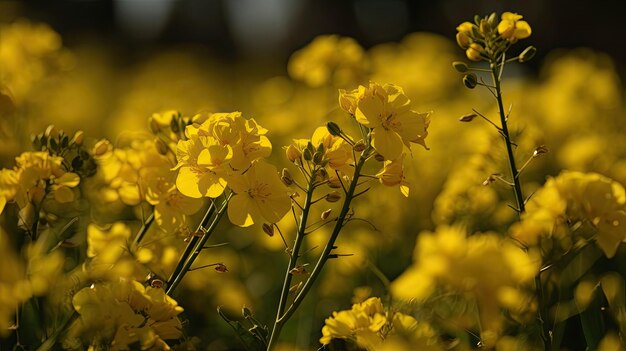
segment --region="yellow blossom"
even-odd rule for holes
[[[399,186],[402,194],[407,198],[409,194],[409,185],[404,176],[403,162],[405,155],[403,154],[399,159],[395,160],[388,160],[384,161],[383,168],[380,172],[376,174],[376,175],[381,183],[387,186]]]
[[[228,215],[231,222],[236,225],[244,227],[252,225],[254,223],[264,222],[276,223],[288,212],[291,207],[291,201],[288,195],[288,190],[281,180],[279,174],[274,166],[262,161],[257,161],[242,175],[233,175],[229,180],[229,186],[235,193],[228,205]]]
[[[354,107],[354,115],[357,121],[363,125],[372,129],[371,135],[373,147],[386,159],[392,160],[400,157],[403,150],[403,144],[410,148],[410,143],[418,143],[425,147],[425,139],[427,135],[427,129],[430,122],[429,113],[420,113],[410,110],[410,101],[400,87],[389,84],[383,86],[372,82],[368,87],[360,86],[356,91],[340,93],[346,97],[356,94],[356,99],[352,100],[355,104],[341,107],[347,107],[346,111],[350,112]]]
[[[458,26],[456,28],[458,32],[456,36],[456,38],[457,42],[460,47],[465,48],[469,47],[471,43],[472,31],[475,26],[473,23],[469,22],[464,22]]]
[[[529,25],[526,21],[520,20],[524,17],[516,13],[504,12],[501,17],[501,22],[497,25],[498,32],[502,37],[511,41],[515,41],[519,39],[523,39],[529,37],[531,34],[531,29]]]

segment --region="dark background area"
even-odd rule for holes
[[[477,1],[457,0],[428,1],[410,0],[60,0],[16,1],[0,0],[0,19],[6,21],[16,17],[26,17],[32,20],[46,22],[59,32],[69,47],[90,40],[95,40],[123,51],[126,63],[131,63],[154,50],[176,44],[198,44],[208,47],[214,54],[225,59],[279,60],[285,62],[290,54],[310,41],[316,35],[334,33],[354,37],[366,48],[385,41],[398,41],[408,33],[419,31],[434,32],[453,39],[458,24],[472,18],[472,14],[511,11],[523,14],[535,33],[527,42],[538,47],[539,59],[532,62],[536,69],[544,56],[556,48],[588,47],[611,55],[614,59],[621,77],[626,77],[626,27],[623,23],[623,12],[626,2],[622,0],[582,1],[560,0],[529,0],[523,1],[481,0]]]

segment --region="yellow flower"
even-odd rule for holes
[[[225,146],[220,144],[219,140],[209,136],[197,135],[192,135],[189,140],[179,141],[177,147],[177,153],[178,164],[175,169],[178,169],[178,175],[176,179],[176,186],[181,193],[189,197],[198,198],[205,196],[215,198],[222,194],[227,184],[225,177],[228,163],[232,156],[232,148],[227,145]]]
[[[13,201],[18,189],[19,178],[18,174],[15,170],[7,169],[0,169],[0,214],[2,213],[7,202]]]
[[[328,159],[328,165],[331,169],[343,172],[345,174],[350,174],[352,170],[351,166],[353,159],[352,147],[342,138],[331,135],[326,127],[318,127],[314,132],[311,141],[316,148],[320,145],[324,145],[324,158]]]
[[[353,305],[351,310],[346,310],[337,312],[333,312],[332,317],[326,319],[325,324],[321,331],[323,335],[319,342],[325,345],[329,344],[333,338],[352,339],[356,341],[359,346],[370,350],[380,344],[383,340],[383,335],[379,332],[388,322],[380,298],[376,297],[372,297],[361,303]]]
[[[456,36],[456,38],[457,42],[460,47],[465,48],[469,47],[472,42],[471,39],[472,35],[472,31],[475,26],[473,23],[468,22],[464,22],[461,24],[456,28],[458,32]]]
[[[410,110],[410,101],[406,96],[401,88],[390,84],[382,86],[373,82],[366,88],[361,86],[356,90],[347,94],[357,94],[356,105],[354,114],[357,121],[363,125],[372,129],[371,135],[373,147],[386,159],[392,160],[400,157],[404,145],[410,148],[410,143],[418,143],[426,148],[424,140],[427,135],[427,129],[430,122],[429,113],[420,113]]]
[[[313,41],[304,48],[294,53],[290,59],[288,65],[289,74],[292,78],[302,81],[312,87],[319,87],[329,83],[338,85],[339,86],[358,82],[365,73],[366,67],[365,52],[361,47],[354,39],[335,35],[325,35],[316,37]]]
[[[283,184],[275,167],[262,161],[257,161],[242,175],[233,175],[229,180],[229,186],[235,193],[228,205],[228,215],[231,222],[236,225],[244,227],[249,226],[256,222],[264,222],[276,223],[288,212],[291,207],[291,203],[286,186]]]
[[[519,15],[515,13],[508,12],[504,12],[501,17],[501,21],[498,25],[497,29],[500,34],[503,38],[511,41],[515,41],[519,39],[523,39],[529,37],[531,34],[531,29],[529,25],[526,21],[522,21],[523,16]]]
[[[81,323],[74,324],[69,334],[76,338],[86,340],[89,344],[104,342],[107,349],[120,350],[126,350],[135,343],[143,349],[170,350],[165,340],[174,340],[182,337],[182,325],[177,316],[183,311],[176,301],[166,295],[162,289],[147,287],[136,281],[119,280],[114,282],[98,283],[77,292],[72,299],[73,306],[80,316]]]
[[[405,179],[403,171],[403,161],[405,156],[403,153],[400,158],[396,160],[388,160],[384,161],[383,169],[378,173],[376,175],[381,183],[387,186],[399,186],[401,192],[405,197],[409,197],[409,190],[408,183]]]

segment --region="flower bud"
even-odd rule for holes
[[[149,120],[149,125],[150,129],[153,134],[158,134],[160,131],[160,127],[157,121],[152,117],[150,117]]]
[[[268,236],[272,237],[274,234],[274,227],[272,224],[264,223],[262,225],[262,229]]]
[[[354,148],[353,146],[354,151],[359,152],[361,152],[365,150],[366,146],[363,140],[359,140],[359,141],[355,143]]]
[[[156,138],[155,141],[155,146],[157,150],[158,153],[162,155],[166,155],[168,152],[168,147],[166,143],[161,139],[160,138]]]
[[[452,65],[455,70],[460,73],[464,73],[468,71],[468,66],[466,63],[459,61],[455,61]]]
[[[543,145],[541,145],[534,150],[532,158],[533,157],[537,157],[541,155],[541,154],[545,154],[548,153],[548,148]]]
[[[334,191],[326,195],[325,200],[328,202],[333,203],[339,201],[341,198],[341,196],[339,192],[338,191]]]
[[[320,216],[322,220],[326,220],[330,215],[332,211],[332,209],[328,209],[323,212],[322,212],[321,216]]]
[[[70,142],[71,145],[81,146],[83,143],[84,139],[84,135],[83,131],[80,130],[76,132]]]
[[[228,270],[226,266],[222,263],[217,263],[215,267],[215,271],[220,272],[218,273],[223,273],[228,272]]]
[[[380,155],[381,154],[376,154],[374,157],[376,161],[381,162],[385,161],[385,160],[384,156]]]
[[[340,136],[341,134],[341,130],[339,126],[335,122],[329,121],[331,122],[327,122],[326,126],[329,133],[330,134],[334,136]]]
[[[471,114],[467,114],[460,117],[459,120],[461,122],[471,122],[476,116],[477,118],[477,114],[473,113],[469,113]]]
[[[303,152],[303,158],[307,161],[311,161],[313,157],[313,155],[310,149],[306,148]]]
[[[474,89],[476,87],[477,83],[477,77],[474,73],[470,73],[463,76],[463,83],[466,87],[470,89]]]
[[[294,181],[291,174],[290,173],[285,167],[282,171],[281,176],[281,180],[285,185],[289,186],[293,184],[294,182]]]
[[[485,35],[489,33],[491,30],[491,28],[487,20],[483,19],[480,22],[479,26],[479,30],[481,34]]]
[[[152,288],[162,288],[164,286],[164,282],[162,280],[158,279],[153,279],[150,284]]]
[[[299,150],[293,145],[289,145],[286,150],[286,155],[289,161],[293,163],[294,163],[302,157],[302,152]]]
[[[470,60],[474,61],[478,61],[482,60],[482,58],[481,54],[484,50],[483,47],[476,43],[472,43],[466,51],[466,55]]]
[[[341,182],[342,181],[338,178],[334,177],[335,178],[330,178],[328,182],[328,185],[330,188],[337,189],[342,187]]]
[[[314,164],[320,165],[321,164],[324,157],[324,152],[322,152],[319,150],[315,152],[313,156],[313,160]]]
[[[45,136],[49,138],[55,138],[59,135],[58,131],[54,125],[49,125],[46,129],[44,133]]]
[[[111,143],[107,140],[106,139],[102,139],[95,144],[92,151],[92,154],[97,157],[105,155],[112,147]]]
[[[528,61],[532,59],[535,55],[537,50],[536,49],[534,46],[529,46],[519,55],[518,59],[520,63],[523,63]]]

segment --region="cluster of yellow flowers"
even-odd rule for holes
[[[477,310],[471,311],[456,310],[451,317],[459,321],[455,328],[479,329],[482,343],[490,347],[494,346],[503,333],[507,324],[507,320],[502,311],[507,310],[510,316],[522,321],[527,320],[536,307],[531,287],[540,265],[540,259],[537,253],[524,251],[511,240],[494,233],[479,233],[469,236],[462,227],[441,226],[434,233],[424,232],[419,234],[414,253],[414,263],[399,277],[392,284],[391,290],[394,297],[405,300],[413,300],[424,303],[428,298],[452,294],[468,299],[476,305]],[[478,310],[478,320],[474,317]]]
[[[173,340],[182,338],[182,325],[177,316],[184,310],[160,288],[146,287],[135,281],[122,280],[94,284],[77,292],[72,299],[72,304],[79,315],[78,320],[71,326],[63,346],[67,349],[82,349],[86,344],[92,349],[130,350],[133,345],[137,345],[144,350],[171,350],[165,340]]]
[[[608,178],[596,173],[586,173],[566,171],[556,177],[548,179],[544,186],[533,195],[528,204],[526,213],[522,214],[522,220],[511,229],[512,235],[528,245],[541,245],[544,251],[551,252],[553,243],[562,252],[567,251],[583,242],[593,240],[609,259],[616,254],[619,245],[626,240],[626,200],[624,186]],[[593,230],[589,231],[589,225]]]
[[[289,63],[288,69],[289,73],[294,79],[302,81],[312,87],[319,87],[329,83],[339,86],[349,85],[362,80],[365,76],[367,68],[364,51],[361,47],[354,39],[346,37],[341,37],[337,35],[326,35],[324,36],[319,36],[304,48],[294,53]]]
[[[328,345],[334,339],[345,339],[353,341],[361,348],[369,350],[417,350],[432,351],[445,350],[444,345],[438,341],[438,335],[432,327],[425,322],[420,322],[411,316],[395,311],[386,311],[379,297],[371,297],[364,301],[353,305],[351,309],[332,313],[332,317],[326,319],[322,332],[321,344]]]
[[[496,24],[496,14],[494,13],[484,19],[477,18],[475,23],[468,22],[464,22],[456,28],[458,32],[456,36],[457,42],[462,48],[466,49],[466,56],[472,61],[491,60],[498,57],[507,49],[509,45],[516,42],[517,40],[526,38],[530,36],[532,31],[528,23],[522,20],[523,16],[509,12],[504,12],[501,16],[501,21]]]

